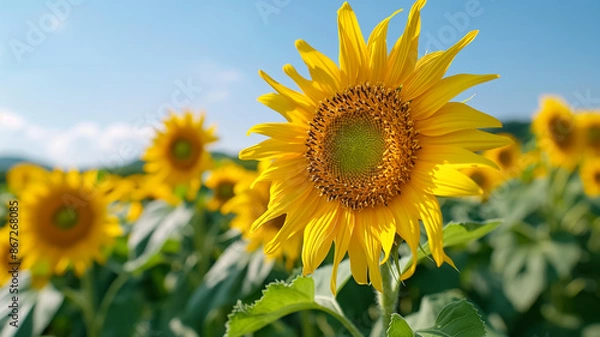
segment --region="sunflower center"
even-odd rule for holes
[[[192,156],[193,152],[193,147],[191,143],[187,140],[185,139],[178,139],[173,142],[172,147],[172,152],[176,159],[181,160],[186,160],[190,158]]]
[[[510,151],[508,150],[504,150],[500,152],[498,156],[498,159],[501,165],[505,168],[507,168],[511,166],[513,161],[513,157]]]
[[[67,230],[73,228],[78,222],[78,216],[73,208],[65,207],[63,206],[57,210],[54,214],[53,219],[53,224],[60,229]]]
[[[587,136],[589,145],[594,148],[600,148],[600,125],[593,125],[588,128]]]
[[[573,137],[573,125],[571,121],[560,116],[556,116],[550,120],[550,133],[553,140],[557,146],[563,149],[571,145]]]
[[[234,184],[228,181],[226,182],[222,182],[217,185],[215,189],[215,195],[217,199],[223,200],[227,200],[231,199],[234,195]]]
[[[596,184],[600,184],[600,171],[596,172],[595,172],[594,176],[594,180]]]
[[[482,187],[486,186],[487,179],[486,178],[482,173],[475,171],[470,176],[470,177],[478,186]]]
[[[411,171],[415,164],[415,155],[419,148],[418,139],[409,111],[409,103],[401,101],[400,90],[390,89],[382,86],[365,84],[350,87],[332,97],[320,102],[314,118],[311,122],[306,144],[307,148],[305,155],[307,159],[309,176],[321,195],[330,200],[338,200],[343,206],[354,210],[381,205],[387,205],[390,200],[401,192],[401,186],[410,179]]]

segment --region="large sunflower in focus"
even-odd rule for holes
[[[258,181],[271,181],[270,202],[267,211],[253,224],[253,228],[259,228],[269,221],[287,215],[283,226],[266,246],[267,254],[286,245],[288,240],[298,234],[303,234],[302,262],[304,274],[310,274],[322,263],[334,242],[335,246],[331,287],[334,292],[338,265],[348,251],[353,277],[360,284],[371,282],[378,291],[383,290],[379,265],[387,260],[397,235],[405,240],[415,256],[419,245],[420,221],[424,224],[434,260],[439,266],[444,262],[452,263],[442,249],[442,216],[436,196],[460,196],[481,194],[481,189],[458,169],[476,166],[495,166],[491,161],[472,152],[507,145],[506,139],[476,129],[502,126],[499,121],[462,103],[448,101],[458,94],[478,84],[495,79],[498,75],[478,75],[460,74],[444,78],[446,71],[459,51],[474,39],[478,32],[472,31],[448,50],[430,53],[418,60],[418,42],[420,30],[420,11],[427,1],[421,0],[413,4],[404,33],[388,53],[386,38],[388,23],[397,12],[377,25],[366,43],[351,7],[345,2],[338,12],[339,50],[339,67],[330,59],[300,39],[296,46],[311,75],[310,79],[303,78],[291,65],[284,66],[283,71],[293,79],[302,91],[296,91],[283,86],[261,71],[260,75],[277,92],[261,96],[258,100],[283,115],[288,122],[259,124],[249,130],[271,138],[240,152],[240,158],[273,161],[269,168],[260,174]],[[414,263],[401,278],[406,279],[412,275],[416,267]]]
[[[115,237],[122,233],[117,218],[107,213],[107,207],[110,201],[105,190],[97,187],[97,172],[89,172],[82,174],[75,171],[67,172],[55,171],[50,173],[47,179],[28,186],[22,197],[21,209],[22,213],[21,227],[23,236],[22,245],[23,263],[27,266],[45,265],[50,270],[60,275],[71,265],[78,275],[82,275],[91,264],[93,260],[104,261],[103,249],[113,243]]]
[[[202,172],[210,167],[211,163],[210,153],[206,149],[207,145],[218,139],[214,134],[214,127],[204,128],[204,116],[202,114],[197,120],[191,112],[187,112],[182,116],[172,115],[164,122],[165,130],[158,132],[151,147],[147,149],[143,157],[146,162],[144,169],[147,173],[153,176],[153,181],[158,184],[165,183],[173,188],[186,187],[186,197],[189,201],[194,198],[201,184],[201,178]]]
[[[540,109],[534,118],[532,125],[532,130],[536,137],[538,146],[543,151],[547,153],[551,165],[564,168],[571,171],[576,167],[581,155],[580,151],[581,139],[580,135],[576,131],[575,118],[568,105],[560,99],[555,97],[546,97],[541,100]]]
[[[205,185],[213,191],[213,196],[207,205],[207,208],[214,211],[218,210],[230,199],[235,195],[234,187],[241,181],[247,180],[251,173],[242,167],[232,162],[227,162],[212,171],[206,180]]]
[[[600,159],[600,112],[596,111],[594,112],[584,112],[576,115],[576,121],[578,128],[582,134],[584,150],[587,155],[595,157]]]

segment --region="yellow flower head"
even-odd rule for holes
[[[600,158],[594,158],[585,160],[580,168],[580,177],[582,181],[585,193],[590,197],[600,197]]]
[[[249,241],[248,250],[252,251],[270,242],[276,235],[283,225],[286,216],[282,215],[267,221],[260,227],[255,230],[251,230],[252,223],[262,215],[267,210],[270,198],[270,183],[262,181],[256,182],[253,186],[252,183],[258,175],[255,173],[244,175],[244,180],[239,181],[235,186],[234,196],[223,205],[221,210],[224,214],[233,213],[235,216],[230,223],[231,227],[238,230],[242,233],[243,238]],[[285,244],[267,253],[267,257],[277,259],[286,258],[286,268],[291,269],[299,256],[302,239],[302,235],[295,235],[287,240]],[[259,164],[259,172],[266,170],[267,162]]]
[[[49,173],[46,169],[37,165],[29,163],[20,163],[13,166],[8,170],[6,178],[7,180],[8,189],[16,195],[20,195],[20,194],[30,183],[34,183],[41,180],[45,178]]]
[[[13,257],[11,250],[10,239],[9,241],[10,233],[10,229],[8,222],[4,227],[0,228],[0,262],[3,266],[9,270],[12,266],[8,263],[16,263],[20,257],[20,252],[14,252],[17,254],[13,255],[18,259],[13,261]],[[8,281],[12,279],[12,274],[4,270],[0,275],[0,287],[3,287]],[[18,239],[17,237],[13,236],[14,237]],[[16,242],[18,241],[11,241]]]
[[[460,171],[470,178],[482,189],[483,193],[480,197],[481,197],[481,201],[486,201],[489,197],[492,192],[506,180],[507,176],[503,174],[497,170],[491,168],[485,167],[478,167],[474,168],[467,168]]]
[[[541,106],[532,123],[532,130],[536,137],[538,146],[543,151],[547,153],[551,165],[564,168],[570,171],[574,169],[580,158],[580,147],[581,143],[579,135],[576,131],[575,118],[567,104],[560,99],[555,97],[544,97],[541,101]]]
[[[225,203],[235,195],[234,187],[241,181],[247,180],[249,176],[253,176],[253,174],[242,167],[232,162],[226,162],[211,172],[205,183],[206,187],[212,189],[213,193],[213,198],[207,203],[207,208],[213,211],[219,210]]]
[[[485,151],[484,156],[495,162],[501,170],[502,173],[508,177],[514,177],[520,174],[522,169],[520,159],[522,154],[521,150],[521,146],[518,140],[512,134],[500,134],[500,135],[509,139],[511,143],[505,146]]]
[[[174,188],[183,186],[187,187],[186,199],[190,200],[194,198],[201,184],[201,178],[202,172],[211,167],[211,159],[210,154],[206,149],[207,145],[217,140],[214,134],[214,127],[204,129],[204,114],[196,120],[191,112],[187,112],[182,116],[172,115],[164,121],[165,130],[158,132],[151,147],[147,149],[143,157],[146,162],[144,169],[147,173],[153,176],[153,180],[158,184],[163,183]]]
[[[331,288],[334,292],[338,265],[348,252],[354,279],[361,284],[371,283],[378,291],[383,290],[379,265],[387,261],[397,234],[403,238],[416,256],[419,245],[421,220],[426,230],[433,257],[438,266],[445,262],[452,263],[443,250],[442,235],[442,216],[436,196],[460,196],[481,194],[481,189],[458,169],[476,166],[495,166],[491,161],[473,152],[506,145],[506,138],[480,131],[476,128],[501,127],[501,122],[460,102],[449,102],[453,97],[478,84],[495,79],[498,75],[480,75],[460,74],[444,78],[446,71],[459,51],[474,39],[478,32],[472,31],[446,51],[433,52],[418,60],[418,43],[421,23],[420,12],[426,1],[420,0],[412,6],[404,33],[388,53],[386,38],[388,24],[397,11],[376,26],[366,42],[352,8],[345,2],[338,12],[339,50],[339,67],[330,59],[300,39],[296,46],[309,71],[311,79],[304,78],[290,64],[282,67],[302,91],[297,91],[283,86],[261,71],[260,75],[277,92],[260,96],[259,101],[283,115],[288,122],[259,124],[249,130],[270,138],[242,151],[239,158],[272,161],[270,167],[261,173],[258,180],[271,182],[269,208],[254,224],[252,228],[259,228],[270,221],[286,214],[285,223],[264,249],[270,253],[288,244],[288,240],[296,235],[303,235],[302,261],[304,274],[312,274],[335,244]],[[401,278],[406,279],[416,271],[414,263]]]
[[[107,212],[107,207],[110,200],[107,191],[97,186],[97,172],[89,172],[82,174],[75,171],[66,172],[54,171],[45,180],[29,185],[22,195],[21,212],[22,253],[24,265],[34,267],[40,265],[47,265],[48,269],[61,275],[69,266],[73,266],[77,275],[82,275],[94,260],[104,261],[103,248],[111,245],[115,237],[121,234],[118,220]]]
[[[585,154],[591,156],[595,157],[600,158],[600,111],[594,111],[592,112],[585,112],[577,114],[576,117],[577,128],[581,134],[583,139],[583,143]]]

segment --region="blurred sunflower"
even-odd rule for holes
[[[248,250],[253,251],[260,247],[265,245],[274,238],[283,225],[286,216],[282,215],[267,221],[260,227],[253,231],[251,229],[251,224],[263,214],[267,210],[270,198],[270,183],[262,181],[251,186],[258,174],[245,174],[244,179],[238,182],[235,186],[234,196],[222,205],[221,211],[225,214],[232,213],[236,215],[230,223],[231,228],[237,229],[242,233],[242,237],[249,241]],[[302,235],[298,234],[291,237],[285,244],[265,254],[270,258],[279,259],[285,258],[286,268],[291,269],[298,258],[302,241]],[[259,172],[264,170],[267,164],[262,162],[259,166]]]
[[[471,179],[482,189],[483,193],[481,196],[481,201],[486,201],[494,190],[506,180],[507,176],[498,171],[498,170],[486,167],[479,167],[475,168],[467,168],[460,171]]]
[[[54,171],[45,180],[29,185],[22,195],[22,216],[21,227],[23,239],[22,244],[23,265],[31,267],[47,263],[48,269],[58,274],[62,274],[69,266],[73,266],[77,275],[82,275],[94,260],[104,262],[103,248],[111,245],[115,237],[121,234],[118,220],[107,212],[107,207],[110,201],[105,190],[96,187],[97,172],[88,172],[81,174],[75,171],[66,172]]]
[[[8,223],[4,227],[0,228],[0,233],[2,240],[0,240],[0,261],[5,270],[0,274],[0,287],[3,287],[12,277],[11,273],[6,271],[11,269],[11,265],[8,263],[19,262],[12,259],[10,240],[9,241],[10,234],[10,228]],[[21,254],[17,254],[17,258],[18,256]]]
[[[576,120],[578,128],[582,134],[583,142],[585,149],[586,154],[596,157],[600,158],[600,112],[596,111],[597,112],[587,112],[581,113],[576,115]]]
[[[540,178],[546,176],[548,173],[548,168],[543,161],[542,154],[539,148],[537,148],[523,153],[519,159],[519,164],[526,172],[530,172],[531,176],[530,178]]]
[[[220,209],[223,205],[225,203],[235,195],[234,188],[236,184],[243,180],[247,180],[251,173],[242,167],[232,162],[227,162],[210,172],[210,174],[206,180],[205,185],[213,191],[213,198],[208,202],[207,207],[210,210],[215,211]]]
[[[442,235],[442,216],[436,196],[460,196],[481,194],[481,189],[458,169],[476,166],[495,166],[493,162],[472,152],[507,145],[507,139],[475,129],[502,126],[499,121],[462,103],[448,101],[470,87],[495,79],[498,75],[479,75],[461,74],[444,78],[445,72],[459,51],[474,39],[478,32],[470,32],[449,50],[431,53],[418,60],[418,42],[420,31],[420,11],[427,1],[419,0],[412,6],[404,33],[388,54],[386,37],[389,21],[398,11],[378,24],[365,42],[352,8],[345,2],[338,12],[339,50],[339,67],[330,59],[301,40],[295,42],[301,57],[308,67],[311,79],[303,78],[290,64],[283,67],[284,72],[294,80],[303,92],[296,91],[283,86],[261,71],[260,76],[278,92],[260,96],[259,101],[283,115],[288,122],[259,124],[248,130],[271,138],[240,152],[240,159],[269,160],[273,164],[256,179],[272,182],[269,208],[252,226],[257,228],[286,214],[285,223],[265,248],[268,254],[288,244],[288,240],[296,235],[303,234],[302,262],[304,274],[310,274],[319,266],[335,242],[331,288],[334,293],[338,265],[348,251],[353,278],[360,284],[371,283],[378,291],[383,290],[379,265],[387,260],[397,235],[406,240],[414,256],[419,246],[421,220],[425,227],[433,257],[439,267],[443,262],[453,263],[443,250]],[[414,273],[414,263],[401,278],[406,279]]]
[[[591,197],[596,197],[600,196],[600,158],[594,158],[585,160],[580,168],[580,177],[582,181],[585,194]]]
[[[49,174],[49,171],[40,166],[34,164],[28,163],[20,163],[11,167],[8,171],[6,175],[6,179],[9,190],[17,195],[18,195],[25,189],[28,184],[44,179],[45,176]]]
[[[543,151],[547,153],[551,165],[564,168],[570,171],[574,169],[580,159],[581,141],[575,127],[575,119],[569,107],[560,99],[556,97],[546,97],[541,100],[540,109],[534,118],[532,125],[532,130],[536,137],[538,146]]]
[[[191,112],[187,112],[182,116],[172,115],[164,121],[165,131],[159,131],[153,141],[153,145],[147,149],[143,157],[146,162],[143,169],[153,177],[152,182],[158,184],[164,183],[173,188],[186,188],[186,199],[193,200],[200,187],[202,172],[211,166],[211,155],[206,149],[207,145],[218,139],[214,134],[214,127],[204,129],[204,114],[196,120]]]
[[[522,154],[521,150],[521,146],[518,140],[511,134],[502,133],[498,135],[508,138],[512,142],[505,146],[485,151],[483,155],[496,163],[504,174],[508,177],[514,177],[520,174],[522,169],[520,159]]]

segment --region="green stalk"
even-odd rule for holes
[[[380,268],[382,277],[383,287],[383,293],[377,293],[379,306],[382,319],[383,329],[383,336],[385,336],[391,322],[391,315],[396,312],[397,302],[399,291],[399,283],[393,275],[391,266],[389,263],[385,263]]]
[[[88,337],[98,337],[99,335],[98,327],[97,327],[95,319],[95,291],[93,286],[93,282],[92,278],[93,268],[90,268],[81,279],[81,285],[84,296],[87,300],[82,303],[81,307],[83,314]]]
[[[101,301],[98,313],[95,319],[95,323],[97,327],[102,328],[104,324],[105,319],[109,309],[119,291],[126,283],[129,279],[129,272],[122,271],[117,277],[111,284],[109,288]]]

